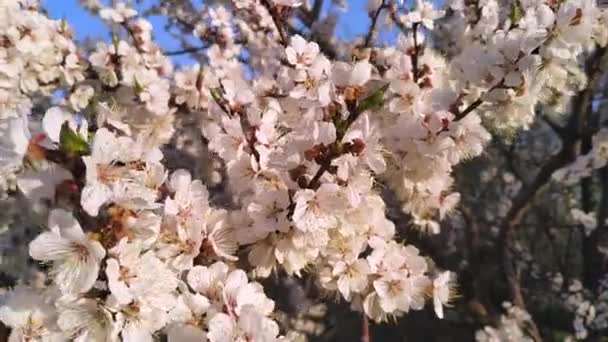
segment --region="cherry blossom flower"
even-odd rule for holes
[[[138,14],[134,9],[128,7],[123,3],[119,1],[114,8],[104,8],[100,10],[100,16],[105,20],[107,20],[117,24],[123,23],[126,20]]]
[[[443,318],[444,314],[443,310],[443,306],[449,302],[450,298],[450,292],[451,290],[449,282],[450,282],[450,272],[446,271],[437,276],[433,281],[433,295],[434,309],[436,314],[438,318]]]
[[[287,57],[287,61],[291,64],[296,66],[296,68],[304,68],[311,65],[318,55],[320,50],[318,45],[314,42],[307,42],[305,39],[298,35],[296,35],[291,38],[290,46],[287,47],[285,51]]]
[[[64,293],[69,294],[83,293],[89,290],[94,284],[97,278],[101,261],[105,256],[106,252],[99,242],[91,239],[83,232],[81,226],[70,213],[60,209],[56,209],[49,214],[49,232],[44,232],[30,243],[30,254],[33,259],[53,263],[53,272],[55,276],[55,282]]]
[[[38,341],[60,341],[66,339],[57,326],[55,320],[56,313],[53,307],[48,303],[44,294],[30,288],[19,286],[12,289],[3,299],[3,304],[0,308],[0,320],[12,329],[8,338],[9,341],[20,341],[30,339]]]
[[[430,29],[434,29],[434,21],[439,18],[443,16],[443,12],[441,11],[434,10],[431,2],[420,0],[416,0],[415,7],[414,11],[407,14],[407,18],[408,22],[412,24],[417,23],[422,23],[426,28]]]
[[[300,14],[304,27],[315,9],[299,0],[239,1],[223,4],[205,4],[195,16],[183,4],[168,2],[152,8],[193,35],[203,45],[184,46],[194,56],[200,54],[200,63],[174,70],[172,61],[154,39],[152,24],[122,1],[107,7],[95,0],[81,2],[116,31],[111,42],[98,42],[90,50],[76,43],[66,22],[48,19],[35,2],[19,0],[0,4],[0,197],[24,194],[39,215],[48,216],[49,228],[29,243],[30,257],[51,264],[46,281],[9,290],[0,310],[0,319],[11,328],[11,339],[98,341],[151,341],[158,336],[173,341],[285,341],[272,317],[275,303],[266,296],[262,285],[247,276],[268,277],[274,270],[298,277],[305,271],[318,278],[320,290],[340,296],[377,323],[423,308],[428,298],[440,319],[452,293],[452,272],[441,270],[414,246],[398,242],[382,185],[408,216],[412,227],[428,233],[439,233],[444,219],[457,207],[461,197],[455,188],[454,170],[467,159],[481,155],[492,134],[510,136],[533,125],[539,107],[561,112],[586,85],[580,57],[607,42],[606,13],[591,0],[548,3],[541,1],[482,1],[473,11],[466,1],[448,1],[447,18],[428,1],[420,0],[404,15],[401,7],[378,1],[367,2],[371,15],[395,14],[385,24],[417,29],[399,33],[393,46],[375,43],[373,29],[364,44],[344,42],[333,35],[338,16],[324,8],[304,38],[287,29]],[[555,180],[573,182],[608,164],[608,130],[602,129],[593,138],[592,149],[552,175]],[[522,329],[530,319],[526,312],[509,305],[497,326],[479,331],[478,340],[527,339]],[[567,303],[576,308],[575,331],[583,338],[596,310],[592,302],[572,299]],[[599,223],[575,209],[571,218],[590,229]],[[64,127],[81,146],[72,152]],[[383,21],[380,17],[372,28],[378,30]],[[578,294],[583,284],[569,290]]]

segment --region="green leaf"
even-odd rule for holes
[[[368,110],[373,110],[378,109],[382,107],[384,103],[384,94],[388,88],[390,84],[385,84],[385,85],[376,90],[371,94],[367,97],[360,101],[357,108],[357,112],[361,113],[362,112]]]
[[[511,4],[511,18],[510,18],[513,25],[516,25],[522,17],[523,16],[521,7],[519,1],[513,1]]]
[[[222,101],[222,97],[220,93],[219,88],[209,88],[210,94],[214,100],[215,101],[219,103]]]
[[[143,92],[144,90],[144,86],[138,81],[136,77],[134,77],[134,90],[136,94],[139,94]]]
[[[89,153],[89,146],[86,140],[73,130],[72,130],[67,121],[62,124],[60,135],[60,146],[62,150],[68,153],[81,155]]]
[[[118,50],[118,45],[120,41],[120,40],[117,34],[113,34],[112,37],[112,43],[116,50]]]

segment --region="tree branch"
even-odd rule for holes
[[[382,0],[381,4],[372,15],[370,12],[370,17],[371,21],[367,34],[364,41],[364,47],[368,47],[371,45],[373,36],[375,35],[378,20],[383,9],[387,8],[386,1],[387,0]]]
[[[502,221],[498,239],[502,269],[512,302],[520,308],[525,309],[525,303],[519,282],[517,267],[512,253],[514,240],[514,230],[521,222],[536,195],[550,180],[553,173],[557,170],[567,165],[576,158],[576,144],[580,134],[567,135],[562,142],[562,147],[559,152],[548,159],[541,167],[539,171],[530,184],[522,187],[513,200],[511,208]],[[589,82],[586,88],[580,92],[574,100],[573,111],[570,117],[566,128],[566,132],[578,132],[582,129],[581,120],[589,106],[598,78],[599,66],[606,49],[597,49],[584,65],[589,77]]]
[[[166,57],[167,56],[175,56],[179,55],[192,53],[199,52],[208,48],[208,46],[200,46],[198,47],[190,47],[179,50],[165,52]]]
[[[397,15],[397,9],[394,5],[390,7],[390,11],[391,19],[400,30],[401,32],[405,34],[408,33],[409,30],[400,19]]]
[[[417,36],[418,32],[419,23],[418,22],[413,24],[413,35],[414,49],[413,53],[411,57],[412,65],[412,72],[414,83],[417,83],[419,78],[418,71],[418,61],[419,49]]]
[[[565,139],[568,133],[566,130],[546,114],[539,115],[547,125],[553,130],[555,134],[563,140],[564,139]]]
[[[260,0],[262,4],[268,11],[274,23],[279,34],[280,42],[283,46],[289,46],[289,40],[284,27],[281,19],[276,7],[267,0]]]
[[[371,340],[369,328],[369,320],[365,312],[362,312],[362,333],[361,342],[371,342]]]

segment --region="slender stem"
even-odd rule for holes
[[[371,23],[364,41],[364,47],[368,47],[370,46],[377,27],[377,24],[380,14],[385,7],[386,9],[386,0],[383,0],[381,4],[371,16]]]
[[[482,98],[479,98],[468,106],[466,109],[461,112],[457,113],[454,120],[452,121],[458,121],[462,119],[471,112],[473,111],[480,106],[483,102],[484,101],[480,99]]]
[[[179,50],[165,52],[165,55],[168,56],[173,56],[185,54],[198,52],[208,48],[208,46],[200,46],[198,47],[190,47]]]
[[[322,9],[324,0],[315,0],[311,13],[312,22],[314,23],[318,19]]]
[[[309,183],[307,187],[308,188],[312,188],[312,189],[316,188],[319,184],[319,181],[321,177],[325,172],[329,170],[329,168],[331,165],[331,160],[327,161],[329,162],[324,162],[320,167]]]
[[[414,23],[413,26],[413,35],[414,47],[414,51],[411,57],[412,65],[412,69],[413,79],[416,84],[418,80],[418,54],[419,54],[417,34],[419,25],[419,23]]]
[[[371,342],[370,332],[369,329],[369,320],[364,311],[362,314],[362,333],[361,342]]]
[[[395,7],[392,7],[391,10],[391,18],[396,25],[400,30],[404,34],[408,32],[408,29],[400,19],[397,15],[397,12]]]
[[[280,41],[282,45],[286,46],[289,44],[287,35],[281,21],[280,16],[278,12],[276,7],[267,0],[261,0],[262,5],[266,8],[271,16],[276,27],[280,37]]]
[[[331,155],[322,162],[319,168],[309,183],[306,188],[315,189],[320,185],[319,182],[320,179],[323,174],[330,169],[332,160],[338,156],[334,155]],[[361,113],[361,111],[354,108],[347,119],[346,124],[343,130],[338,131],[337,136],[334,145],[331,146],[333,147],[337,146],[335,144],[340,144],[341,141],[351,125],[354,123]]]

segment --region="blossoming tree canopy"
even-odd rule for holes
[[[507,136],[531,127],[537,107],[550,106],[559,111],[586,82],[580,57],[605,47],[608,39],[608,14],[590,0],[479,1],[479,11],[472,15],[467,0],[447,1],[442,10],[429,1],[369,0],[368,7],[371,24],[367,35],[351,44],[336,40],[331,22],[320,22],[307,33],[299,28],[322,10],[322,1],[274,0],[235,0],[195,7],[190,1],[162,2],[152,7],[205,47],[188,51],[198,54],[199,63],[174,67],[167,53],[154,41],[151,23],[126,2],[80,1],[87,10],[103,19],[113,33],[111,40],[87,46],[75,41],[68,21],[49,19],[36,0],[0,0],[0,190],[4,196],[21,196],[42,223],[42,231],[25,247],[43,272],[43,281],[24,274],[18,285],[6,291],[0,310],[0,319],[10,330],[10,341],[150,341],[161,335],[172,341],[277,341],[297,338],[277,324],[273,296],[260,282],[274,273],[311,277],[322,291],[335,294],[372,321],[383,322],[424,308],[428,299],[440,319],[458,281],[450,270],[439,268],[414,245],[399,240],[395,225],[387,216],[382,187],[394,191],[402,209],[420,231],[438,235],[441,221],[458,205],[461,195],[453,189],[453,167],[482,153],[493,132]],[[170,157],[189,148],[179,144],[184,124],[205,138],[191,165],[176,167]],[[605,166],[606,151],[599,145],[574,165],[559,172],[556,177],[575,177],[582,165]],[[375,33],[382,24],[400,31],[393,45],[376,44]],[[434,47],[446,39],[447,52]],[[479,338],[497,332],[487,329]]]

